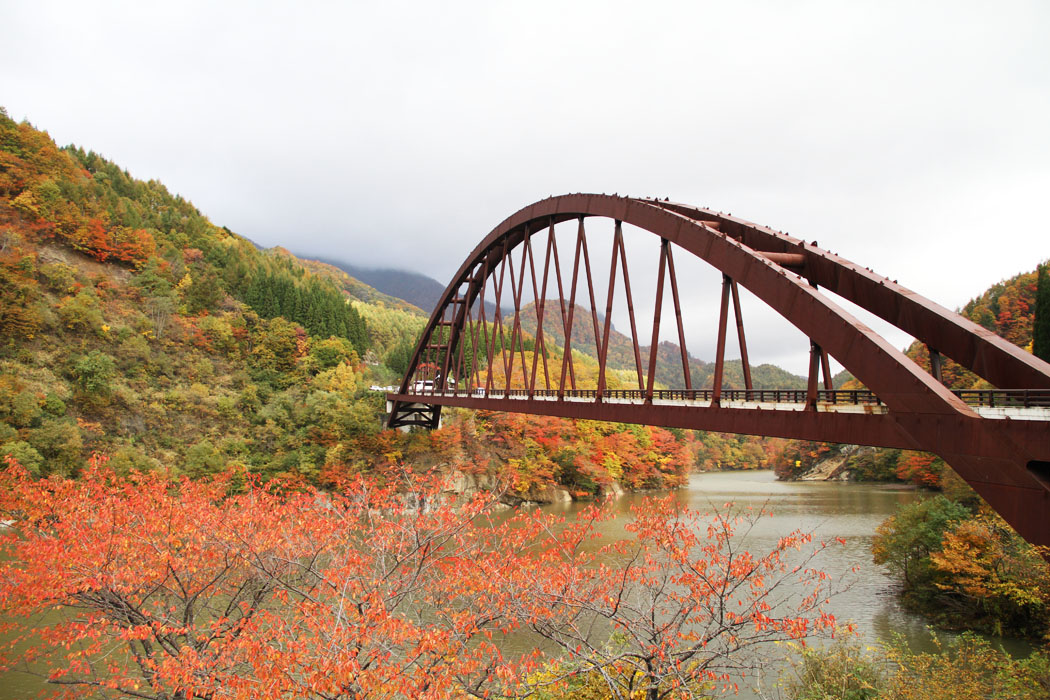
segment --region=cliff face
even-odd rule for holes
[[[876,454],[876,448],[856,445],[841,445],[833,448],[824,453],[807,467],[800,469],[791,476],[792,480],[807,481],[846,481],[855,480],[859,458]]]

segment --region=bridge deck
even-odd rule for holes
[[[717,395],[713,390],[654,390],[651,397],[643,390],[606,390],[599,396],[598,390],[564,390],[484,389],[388,394],[388,399],[423,404],[443,404],[449,399],[473,399],[479,404],[487,400],[497,401],[501,400],[696,407],[710,407],[786,411],[814,410],[818,412],[875,415],[887,414],[887,408],[872,392],[863,390],[820,390],[812,403],[805,390],[724,390]],[[1050,421],[1050,390],[966,390],[952,392],[984,418],[1001,419]]]

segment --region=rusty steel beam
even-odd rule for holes
[[[646,398],[650,403],[653,398],[656,365],[658,352],[660,322],[662,313],[664,285],[667,262],[667,254],[669,243],[665,239],[661,238],[657,280],[656,297],[654,309],[653,331],[649,354],[649,363],[646,386]]]
[[[783,260],[786,268],[805,271],[806,276],[812,281],[894,325],[1000,388],[1050,389],[1050,365],[977,324],[869,269],[805,241],[742,219],[686,204],[644,200],[650,204],[696,220],[711,220],[719,222],[719,229],[769,261]],[[780,254],[791,254],[789,259]]]
[[[631,335],[637,374],[639,390],[644,390],[641,356],[634,309],[634,305],[625,247],[621,230],[618,226],[616,239],[619,247],[620,261],[622,269],[631,331]]]
[[[587,283],[595,343],[596,351],[600,352],[601,342],[602,337],[599,333],[599,321],[598,321],[596,300],[591,269],[586,234],[581,238],[582,246],[585,275]],[[583,232],[582,223],[579,231]]]
[[[737,282],[732,279],[731,284],[732,298],[738,335],[738,342],[741,355],[741,360],[745,383],[745,387],[747,391],[753,391],[753,384],[751,374],[741,307]]]
[[[603,331],[601,340],[597,340],[599,356],[598,399],[600,401],[606,388],[606,372],[607,366],[606,362],[610,337],[612,310],[614,299],[617,263],[617,245],[622,234],[620,221],[616,219],[611,259],[608,289]]]
[[[567,311],[558,250],[556,237],[551,227],[551,244],[553,255],[558,292],[559,305],[563,329],[563,353],[568,354],[569,336],[569,324],[567,320]],[[568,366],[572,388],[575,389],[576,384],[574,370],[570,362]],[[563,374],[559,379],[558,390],[564,390],[565,378]],[[565,356],[563,356],[563,371],[565,367]],[[575,281],[573,289],[575,291]]]
[[[825,390],[830,391],[834,389],[830,366],[830,360],[827,351],[822,348],[821,351],[821,361],[823,376]]]
[[[805,268],[805,255],[798,253],[787,253],[758,251],[762,257],[783,267],[795,271],[803,271]]]
[[[517,349],[515,344],[516,340],[520,340],[518,334],[520,330],[520,316],[521,296],[523,289],[525,269],[525,260],[529,249],[528,244],[529,236],[527,231],[523,241],[520,279],[516,287],[514,277],[514,262],[512,253],[508,255],[512,299],[514,306],[514,316],[511,334],[509,363],[506,375],[506,388],[511,389],[514,360],[514,354]],[[525,361],[523,343],[521,343],[521,354],[523,366]],[[523,368],[523,385],[524,383],[524,366]]]
[[[560,381],[560,388],[564,390],[567,366],[571,375],[573,368],[571,347],[576,295],[578,283],[579,264],[581,257],[581,249],[584,238],[584,219],[581,215],[578,222],[577,241],[575,251],[568,317],[565,327],[564,334],[563,364]],[[576,389],[575,377],[572,375],[572,390]]]
[[[681,306],[672,251],[668,240],[667,255],[667,263],[678,332],[679,344],[684,376],[684,383],[687,390],[692,390],[691,374],[685,338]]]
[[[712,405],[717,406],[720,402],[722,388],[725,356],[725,347],[728,317],[728,307],[730,295],[730,278],[723,274],[719,319],[717,335],[716,356],[715,368],[713,376],[713,392]]]
[[[473,344],[473,359],[474,383],[472,386],[481,386],[480,368],[477,366],[478,346],[478,340],[484,344],[481,346],[487,350],[489,342],[489,333],[486,315],[486,306],[485,293],[488,288],[488,282],[489,278],[488,274],[490,258],[486,257],[483,263],[483,282],[479,297],[479,329],[476,333]]]
[[[648,404],[643,396],[636,400],[607,400],[600,403],[584,400],[547,400],[540,398],[508,398],[501,395],[480,397],[464,393],[425,398],[450,406],[482,410],[511,412],[699,430],[917,450],[928,449],[889,413],[848,413],[822,409],[817,411],[712,406],[704,402],[667,402]],[[952,447],[953,438],[946,436],[941,439],[939,447],[957,458],[963,456],[990,464],[1002,462],[1002,451],[996,437],[985,435],[980,425],[990,419],[957,417],[942,420],[936,429],[957,431],[961,436]],[[1045,438],[1050,425],[1047,420],[995,420],[999,425],[999,438],[1022,443]],[[415,403],[421,397],[411,394],[390,394],[388,399]],[[978,475],[990,482],[994,480],[994,468]],[[1040,452],[1044,458],[1050,458],[1050,445],[1045,445]],[[1025,485],[1019,481],[1005,484],[1017,489]]]
[[[545,381],[545,387],[548,391],[551,387],[544,342],[543,326],[546,294],[554,232],[553,223],[549,229],[545,255],[541,288],[537,291],[534,258],[530,254],[530,266],[534,298],[536,299],[537,331],[531,374],[531,381],[529,386],[530,394],[534,391],[538,368],[537,359],[539,355],[543,354],[543,365]]]
[[[493,387],[494,381],[492,374],[492,365],[494,361],[497,327],[499,332],[499,340],[501,348],[501,356],[505,372],[507,372],[505,347],[502,320],[502,296],[508,256],[509,236],[503,239],[503,253],[500,259],[499,280],[494,284],[495,308],[493,320],[492,341],[488,355],[486,389],[490,391]]]
[[[816,342],[811,341],[810,346],[810,358],[808,371],[807,392],[807,400],[806,402],[807,410],[815,411],[818,397],[818,373],[823,352]]]
[[[942,370],[942,365],[941,356],[939,352],[927,346],[931,367],[931,373],[937,381],[943,383]]]

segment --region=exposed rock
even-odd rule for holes
[[[458,495],[472,495],[481,491],[488,491],[495,490],[498,485],[495,476],[488,474],[472,474],[458,470],[454,470],[447,475],[445,480],[444,491]]]
[[[559,503],[571,501],[572,497],[567,490],[551,485],[533,485],[524,496],[524,500],[529,502],[541,504]]]
[[[60,263],[79,268],[90,276],[95,277],[106,276],[122,284],[126,284],[131,278],[131,271],[118,265],[99,263],[86,255],[69,250],[57,244],[43,244],[38,251],[38,258],[41,263]]]
[[[500,483],[496,475],[485,473],[470,473],[459,470],[454,470],[446,474],[443,488],[444,492],[458,496],[469,496],[483,491],[496,492],[503,490],[506,485]],[[514,492],[506,489],[499,497],[500,503],[510,506],[568,503],[574,500],[572,494],[566,489],[554,484],[533,484],[526,492]],[[625,494],[623,487],[615,480],[601,488],[600,495],[619,498]]]
[[[868,451],[874,448],[851,445],[844,445],[836,452],[829,453],[824,459],[817,462],[806,472],[800,475],[796,480],[805,481],[849,481],[853,473],[845,466],[850,458],[863,451]]]

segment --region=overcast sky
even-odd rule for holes
[[[27,119],[57,139],[95,150],[143,179],[159,179],[211,218],[264,246],[283,245],[298,253],[422,271],[444,283],[482,236],[512,212],[546,195],[583,191],[659,196],[709,206],[810,239],[954,309],[990,285],[1050,257],[1050,19],[1048,2],[536,2],[64,2],[0,0],[0,102],[14,119]],[[766,354],[801,372],[805,353],[784,356],[772,345]],[[711,343],[696,330],[695,355]]]

